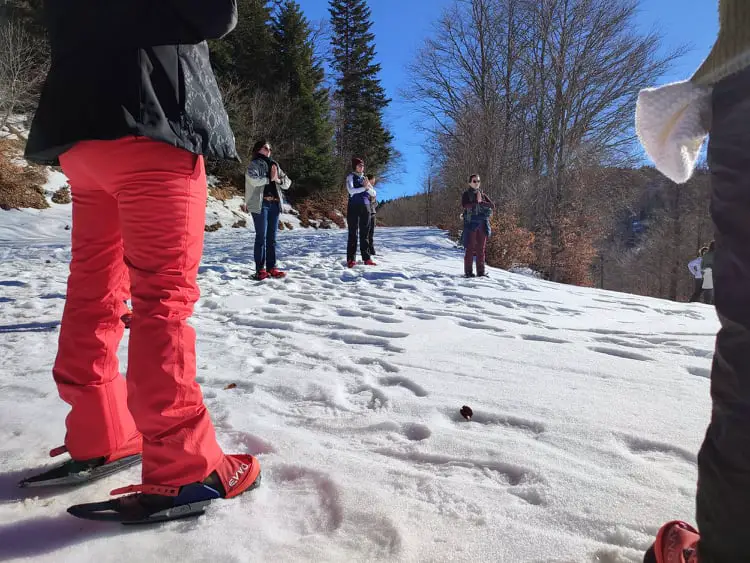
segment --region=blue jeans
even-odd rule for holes
[[[276,237],[278,229],[278,223],[280,212],[280,202],[271,202],[264,200],[262,204],[262,208],[260,213],[252,213],[253,220],[255,228],[255,234],[254,257],[257,272],[265,268],[270,270],[276,267]]]

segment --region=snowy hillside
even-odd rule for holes
[[[112,488],[140,481],[138,469],[74,490],[29,493],[16,488],[16,481],[49,462],[45,452],[63,442],[66,407],[57,397],[51,375],[69,258],[69,235],[55,209],[20,220],[0,211],[0,560],[125,562],[210,561],[609,562],[639,561],[661,522],[675,518],[693,519],[697,453],[709,415],[709,369],[717,323],[713,309],[559,285],[491,269],[489,279],[463,280],[461,255],[440,231],[425,229],[382,229],[377,232],[378,267],[344,268],[345,232],[301,230],[280,233],[280,255],[290,277],[261,283],[251,281],[252,232],[226,228],[209,234],[200,279],[203,294],[192,320],[198,331],[199,378],[225,450],[258,454],[265,475],[261,488],[234,501],[217,501],[202,518],[139,529],[73,519],[64,510],[70,504],[104,499]],[[471,422],[459,415],[463,404],[474,409]]]

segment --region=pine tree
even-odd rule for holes
[[[272,52],[271,11],[267,0],[238,0],[239,19],[236,28],[224,39],[210,43],[213,68],[220,79],[230,79],[238,81],[251,90],[256,88],[269,89],[273,63]]]
[[[371,12],[365,0],[330,0],[329,10],[333,29],[332,45],[333,59],[332,65],[337,74],[337,88],[334,96],[338,118],[336,136],[338,156],[347,162],[351,156],[363,157],[367,163],[368,169],[376,173],[382,172],[388,165],[394,153],[392,145],[393,137],[383,123],[383,111],[391,101],[387,97],[378,77],[381,67],[375,61],[374,36],[371,32]]]
[[[274,84],[288,84],[288,94],[292,104],[292,113],[285,139],[288,172],[295,181],[295,194],[303,195],[331,187],[335,180],[335,165],[332,142],[333,129],[328,119],[330,106],[328,92],[322,87],[324,72],[320,64],[315,58],[310,27],[298,3],[293,0],[284,0],[273,22],[273,33],[275,56]]]

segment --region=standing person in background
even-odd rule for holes
[[[713,274],[715,250],[715,243],[713,240],[709,246],[701,261],[702,275],[702,292],[704,297],[705,303],[712,305],[714,304],[714,281]]]
[[[462,195],[462,201],[464,225],[462,238],[465,249],[464,266],[466,278],[475,277],[473,271],[474,259],[476,255],[477,276],[486,276],[485,265],[485,260],[487,239],[491,234],[489,219],[495,206],[488,196],[480,190],[481,180],[479,175],[473,173],[469,179],[469,186]]]
[[[253,158],[246,172],[245,181],[245,211],[252,214],[255,231],[254,253],[255,269],[254,279],[263,280],[269,277],[278,278],[286,277],[286,273],[276,267],[276,239],[283,198],[281,193],[291,188],[291,181],[281,169],[277,162],[271,159],[272,146],[264,139],[256,142],[253,148]]]
[[[355,255],[356,255],[357,241],[359,238],[361,256],[365,265],[373,266],[377,264],[370,257],[368,237],[371,216],[370,207],[370,198],[375,196],[375,192],[364,173],[365,165],[363,159],[354,157],[352,161],[352,172],[346,177],[346,185],[349,196],[347,211],[348,234],[347,253],[347,265],[350,269],[356,265]]]
[[[72,407],[66,419],[65,443],[50,454],[69,453],[69,461],[19,483],[24,487],[82,483],[114,473],[142,460],[142,484],[112,491],[121,496],[113,500],[70,507],[68,511],[77,517],[138,523],[161,521],[202,512],[207,501],[234,497],[260,484],[260,466],[252,455],[224,455],[196,380],[196,334],[188,322],[199,296],[197,274],[203,250],[207,189],[204,155],[220,159],[237,159],[234,139],[211,66],[206,40],[222,38],[237,25],[236,0],[152,3],[145,15],[142,3],[77,0],[45,0],[43,7],[51,49],[51,62],[24,154],[28,160],[49,165],[60,164],[71,185],[73,214],[70,274],[53,375],[61,398]],[[126,379],[120,374],[117,353],[124,329],[120,316],[130,289],[133,307]]]
[[[708,247],[703,247],[699,252],[699,256],[688,263],[688,268],[694,278],[694,291],[689,300],[689,302],[696,302],[700,300],[702,296],[703,290],[702,256],[707,252]]]
[[[374,188],[375,184],[375,176],[369,173],[366,177],[371,187],[370,200],[370,222],[368,232],[368,238],[369,252],[371,256],[377,255],[374,247],[374,232],[376,224],[377,215],[377,194]]]
[[[750,3],[746,0],[719,0],[720,31],[710,55],[690,80],[642,91],[637,104],[636,129],[646,151],[661,171],[676,183],[685,183],[692,174],[704,140],[709,133],[708,160],[711,177],[711,211],[716,233],[715,258],[704,256],[704,267],[710,264],[716,295],[716,308],[721,326],[717,339],[711,375],[712,415],[698,458],[697,515],[698,530],[683,521],[671,521],[660,529],[655,543],[646,554],[645,561],[664,563],[736,563],[750,561],[750,543],[747,535],[750,527],[750,350],[750,196],[750,57]],[[685,405],[685,416],[692,416],[690,405]]]

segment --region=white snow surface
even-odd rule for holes
[[[70,247],[68,205],[41,212],[0,212],[0,560],[66,562],[426,561],[433,562],[639,562],[661,523],[674,518],[693,520],[697,452],[710,414],[709,377],[717,320],[712,308],[555,284],[491,268],[489,279],[462,279],[462,255],[442,231],[422,228],[377,229],[378,267],[344,268],[345,232],[300,230],[279,233],[279,255],[290,276],[283,280],[251,281],[253,233],[248,229],[224,229],[208,234],[200,276],[202,294],[192,321],[198,332],[198,376],[222,446],[229,452],[249,452],[260,458],[264,484],[257,490],[230,501],[216,501],[203,517],[139,529],[75,519],[64,511],[71,504],[106,499],[112,488],[141,482],[136,468],[74,490],[18,490],[16,482],[50,463],[46,451],[63,443],[66,406],[58,397],[51,374],[64,298]],[[120,350],[122,371],[127,367],[127,332]],[[459,415],[463,404],[474,409],[471,422]]]

